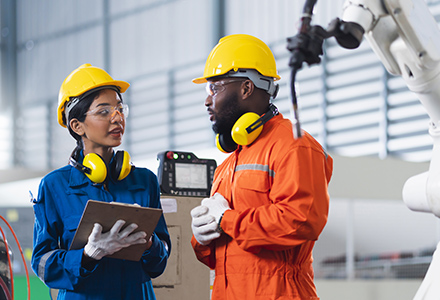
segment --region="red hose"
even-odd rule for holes
[[[0,215],[0,217],[5,223],[8,227],[12,233],[19,249],[21,255],[25,270],[27,283],[27,295],[28,295],[27,299],[30,300],[31,293],[30,292],[30,283],[28,270],[24,255],[20,244],[16,235],[14,231],[10,225],[4,217]],[[10,257],[9,252],[9,248],[3,231],[0,225],[0,230],[3,236],[5,242],[6,250],[7,255],[9,263],[9,267],[11,276],[12,298],[11,300],[14,299],[14,290],[13,279],[12,266]]]

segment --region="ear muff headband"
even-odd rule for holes
[[[228,135],[222,134],[216,136],[216,145],[219,150],[223,152],[228,153],[234,151],[237,147],[237,145],[248,145],[255,141],[261,133],[263,128],[263,125],[273,117],[279,113],[275,105],[271,103],[269,106],[269,111],[260,117],[258,114],[251,112],[243,114],[235,123],[231,131],[231,136],[229,137]]]

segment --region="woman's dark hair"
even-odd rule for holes
[[[76,141],[76,148],[71,152],[71,157],[77,159],[79,153],[83,148],[82,137],[75,133],[70,127],[70,122],[72,119],[76,119],[81,122],[85,121],[86,114],[94,100],[97,98],[102,90],[98,90],[93,92],[86,96],[82,99],[70,110],[69,115],[69,120],[65,120],[67,125],[68,130],[71,135]],[[62,117],[65,119],[65,113]]]

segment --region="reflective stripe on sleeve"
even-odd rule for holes
[[[244,165],[240,165],[236,166],[235,171],[235,172],[239,171],[250,170],[254,170],[268,172],[269,174],[269,176],[274,177],[275,175],[275,171],[270,169],[269,166],[265,165],[257,164],[242,164]]]
[[[38,276],[44,283],[45,281],[45,269],[46,263],[48,259],[53,253],[57,251],[58,250],[52,250],[43,255],[40,260],[38,267]]]

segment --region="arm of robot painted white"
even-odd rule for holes
[[[434,143],[432,158],[430,164],[429,171],[412,177],[407,180],[403,189],[403,198],[407,206],[413,210],[432,213],[440,218],[440,31],[436,22],[424,0],[346,0],[342,20],[356,23],[362,26],[365,31],[365,36],[373,50],[390,73],[401,76],[410,90],[415,93],[426,110],[431,120],[429,131]],[[416,295],[413,300],[436,300],[440,294],[440,246],[439,242],[427,273]]]
[[[440,217],[440,134],[435,135],[431,133],[434,141],[434,145],[430,164],[429,171],[411,177],[405,182],[402,193],[403,199],[408,208],[414,211],[425,212],[432,213],[438,217]]]
[[[413,300],[435,300],[439,298],[440,292],[440,285],[438,284],[440,277],[440,242],[435,251],[430,265],[422,283],[417,292]]]
[[[429,132],[435,142],[429,171],[411,178],[407,181],[403,190],[403,197],[406,204],[410,209],[426,212],[431,212],[440,218],[440,31],[436,22],[424,0],[346,0],[342,17],[343,21],[356,23],[362,26],[365,31],[365,36],[373,50],[390,73],[401,76],[410,90],[415,93],[426,110],[431,120]]]

